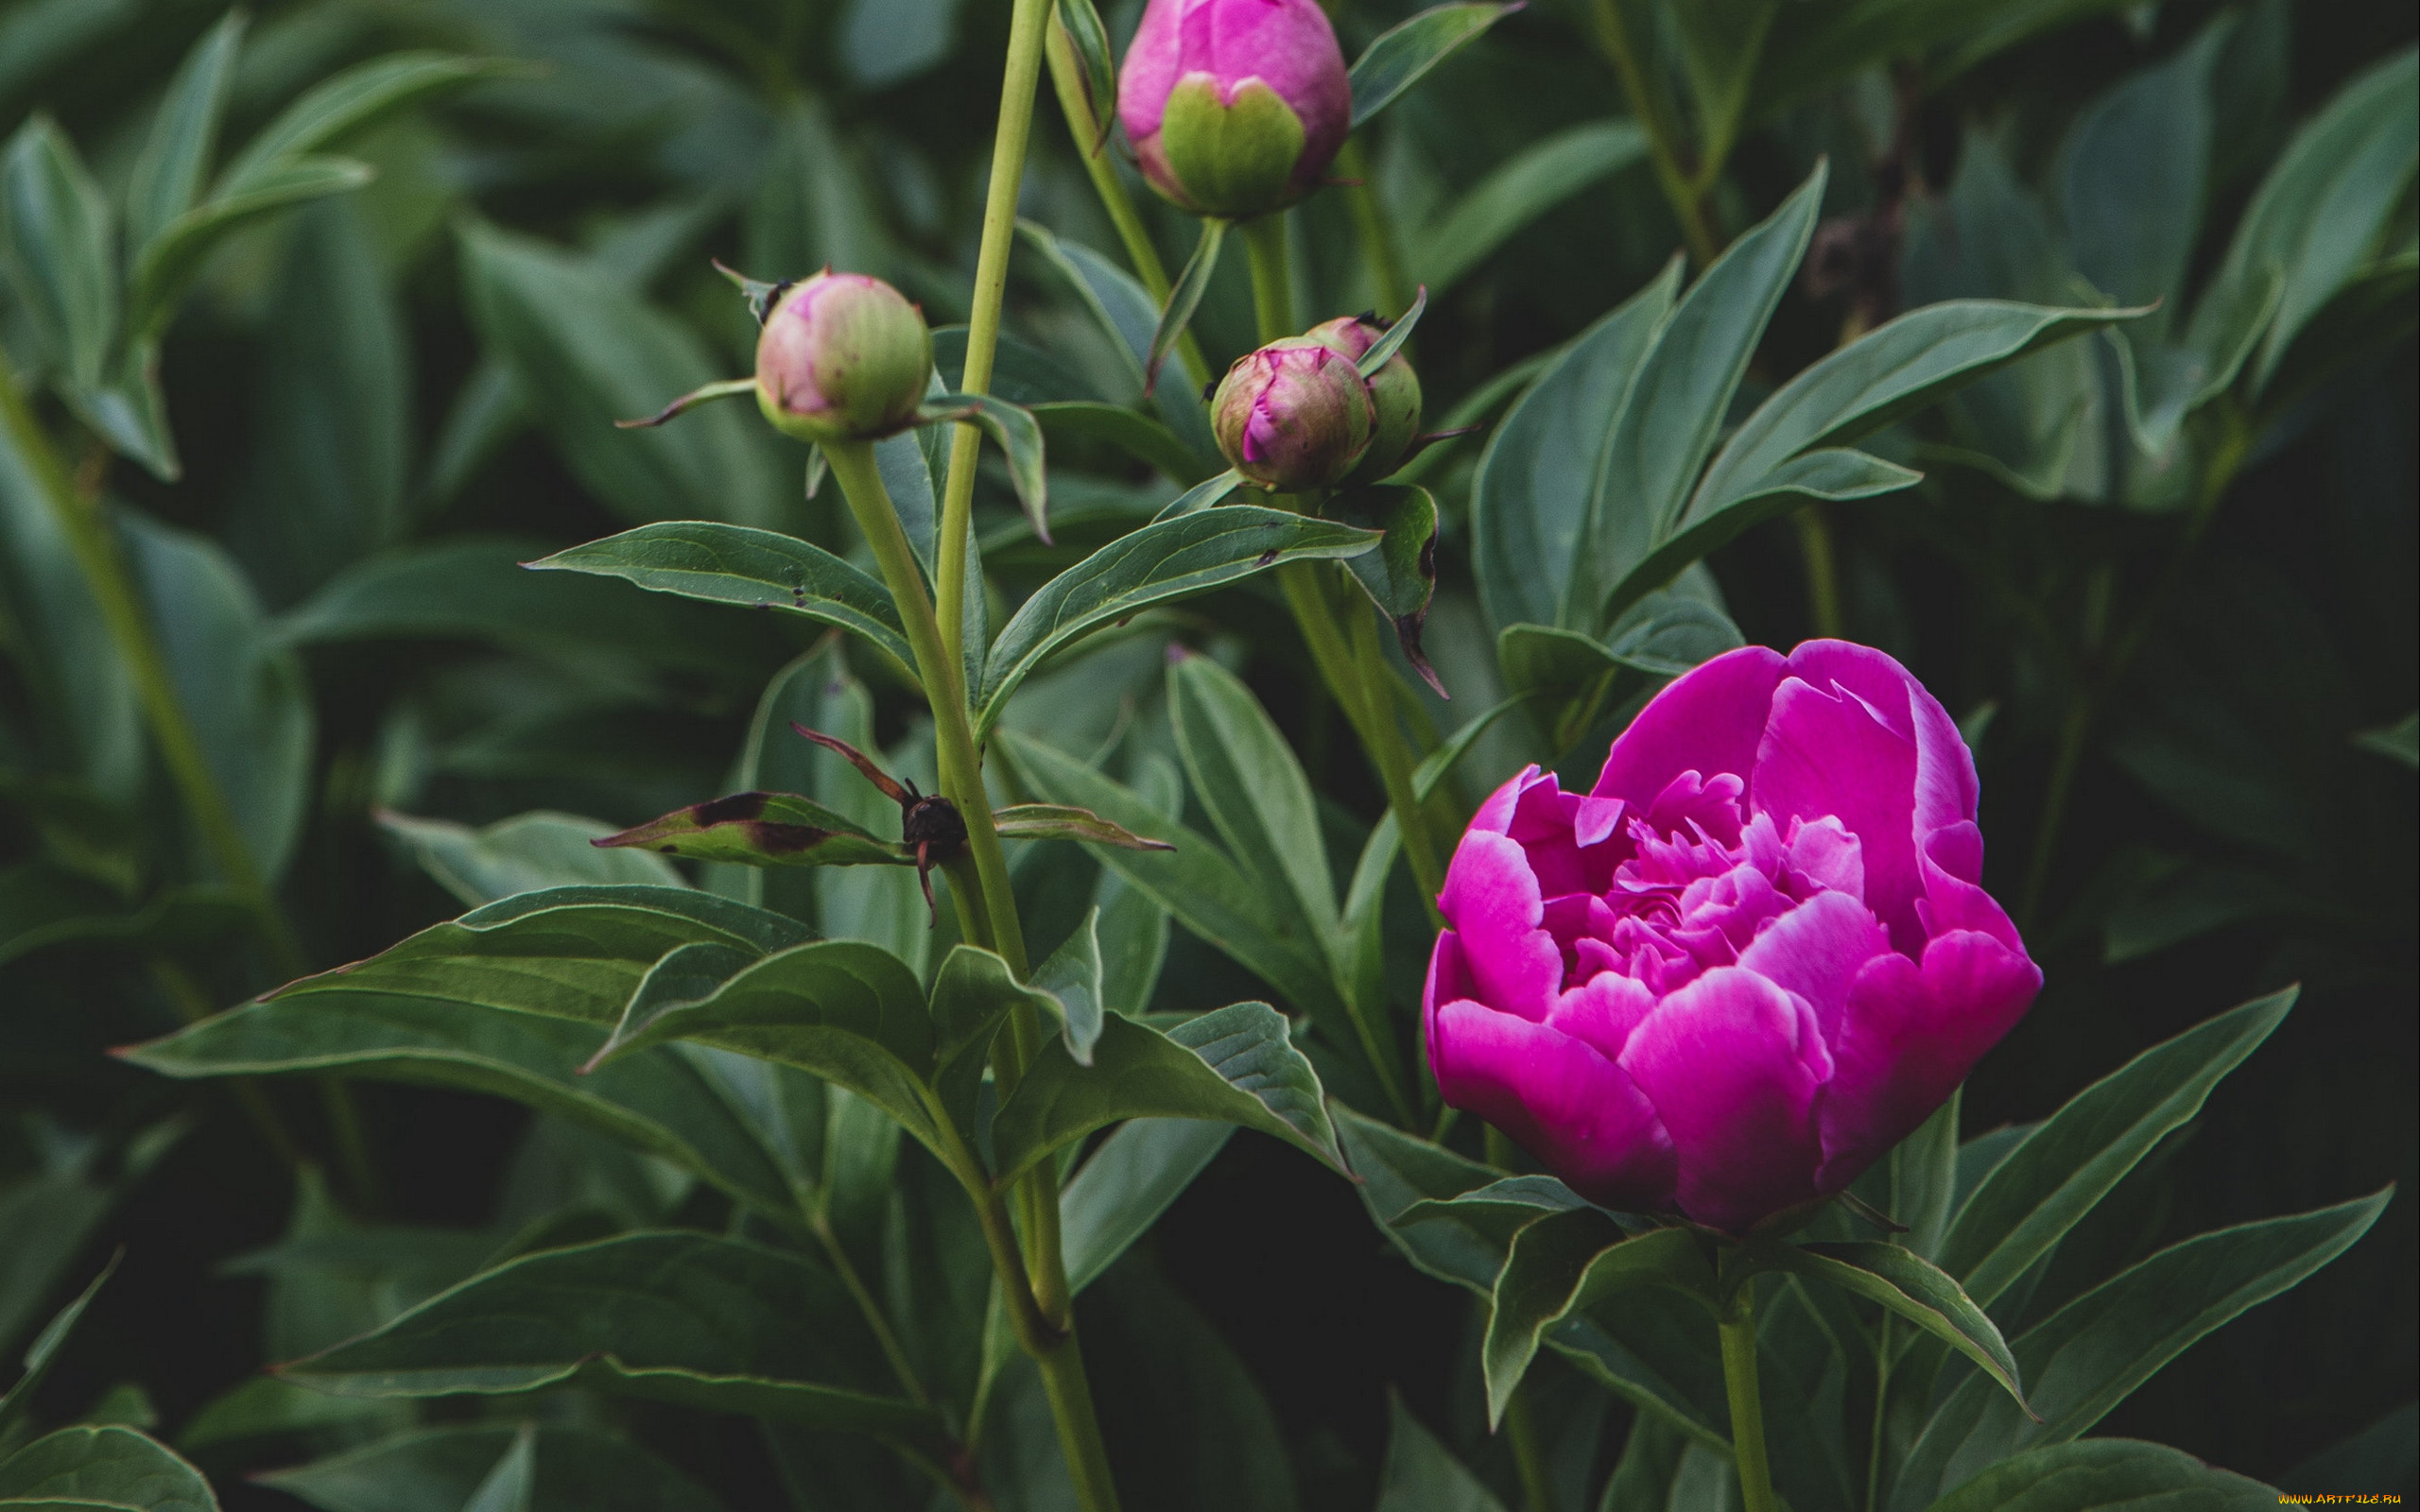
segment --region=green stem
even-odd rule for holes
[[[1841,635],[1843,626],[1833,537],[1829,520],[1820,505],[1807,505],[1797,511],[1793,517],[1801,547],[1812,627],[1818,638],[1836,639]]]
[[[1094,126],[1081,67],[1064,26],[1053,22],[1046,40],[1046,57],[1056,93],[1070,133],[1093,184],[1135,272],[1156,305],[1166,307],[1172,290],[1172,281],[1123,177],[1119,175],[1107,140]],[[1178,352],[1195,387],[1207,384],[1212,374],[1196,338],[1189,329],[1179,335]]]
[[[31,477],[67,544],[130,679],[153,743],[213,864],[229,885],[250,901],[274,971],[289,982],[308,972],[308,962],[297,935],[251,857],[239,822],[210,767],[197,733],[179,697],[165,657],[120,557],[100,499],[80,496],[0,350],[0,431]],[[348,1091],[340,1077],[321,1080],[338,1156],[357,1202],[368,1211],[377,1204],[377,1185]]]
[[[987,394],[995,358],[1021,184],[1052,0],[1014,0],[969,322],[964,366],[956,387],[964,393]],[[956,427],[946,477],[938,546],[936,595],[951,668],[960,665],[964,595],[981,589],[963,580],[980,433],[973,424]],[[1000,940],[1002,954],[1023,976],[1022,946],[1008,930]],[[987,890],[1006,877],[984,867]],[[959,724],[964,724],[962,691],[957,701]],[[940,688],[926,688],[938,703]]]
[[[865,1284],[823,1212],[816,1211],[807,1214],[809,1227],[824,1250],[829,1262],[876,1337],[878,1345],[903,1388],[917,1406],[927,1406],[930,1399],[886,1314]]]
[[[1864,1503],[1867,1512],[1877,1512],[1888,1415],[1889,1391],[1893,1357],[1892,1339],[1892,1314],[1886,1311],[1881,1315],[1876,1341],[1876,1380]]]
[[[1718,1328],[1731,1419],[1733,1445],[1742,1497],[1742,1512],[1778,1512],[1778,1503],[1772,1488],[1762,1421],[1754,1302],[1755,1277],[1741,1280]]]
[[[1357,136],[1346,140],[1334,163],[1338,175],[1346,180],[1343,192],[1379,309],[1391,314],[1404,310],[1409,301],[1405,274],[1388,216],[1370,180],[1373,171],[1361,141]]]
[[[1651,157],[1658,180],[1694,258],[1703,269],[1720,252],[1720,241],[1704,215],[1703,184],[1710,185],[1720,164],[1707,163],[1694,176],[1684,165],[1679,132],[1667,109],[1661,91],[1653,88],[1631,32],[1623,0],[1594,0],[1594,12],[1600,43],[1614,66],[1636,118],[1648,134]]]
[[[1292,307],[1287,215],[1281,212],[1266,215],[1241,224],[1248,249],[1259,342],[1263,345],[1300,334]]]

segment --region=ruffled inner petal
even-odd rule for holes
[[[1910,806],[1916,775],[1916,747],[1880,723],[1864,704],[1845,692],[1820,690],[1793,677],[1777,687],[1748,792],[1754,809],[1780,821],[1835,818],[1858,840],[1865,882],[1863,899],[1890,931],[1893,946],[1911,956],[1923,948],[1924,933],[1913,907],[1920,890]]]

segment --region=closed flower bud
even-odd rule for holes
[[[1369,449],[1377,422],[1369,387],[1362,382],[1351,359],[1311,337],[1293,337],[1266,346],[1237,361],[1220,384],[1213,399],[1213,426],[1220,449],[1238,472],[1254,484],[1274,491],[1288,492],[1333,486],[1350,473]]]
[[[1374,407],[1375,428],[1371,447],[1344,482],[1354,484],[1379,481],[1393,472],[1407,457],[1419,433],[1424,401],[1419,378],[1399,350],[1368,381]],[[1307,335],[1357,363],[1386,332],[1370,318],[1355,317],[1328,321],[1312,329]]]
[[[1352,97],[1345,63],[1332,28],[1316,0],[1150,0],[1121,70],[1117,106],[1145,174],[1161,194],[1189,210],[1210,215],[1245,219],[1290,204],[1309,191],[1341,146],[1349,129]]]
[[[912,424],[926,393],[932,369],[931,338],[919,310],[892,286],[873,277],[827,271],[787,288],[767,315],[758,342],[755,380],[759,406],[771,424],[795,438],[814,442],[871,439],[891,435]]]

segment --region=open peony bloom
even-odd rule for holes
[[[2031,1003],[2042,979],[2006,914],[1981,888],[1977,773],[1953,720],[1918,681],[1881,651],[1820,640],[1783,657],[1760,646],[1732,651],[1676,679],[1616,739],[1590,795],[1567,794],[1533,765],[1494,793],[1473,820],[1449,868],[1424,1005],[1430,1059],[1445,1101],[1494,1123],[1587,1198],[1630,1211],[1671,1211],[1733,1233],[1840,1191],[1935,1110]]]
[[[1309,192],[1341,146],[1350,126],[1351,94],[1345,63],[1328,19],[1316,0],[1150,0],[1119,75],[1118,110],[1144,173],[1158,191],[1183,207],[1205,215],[1245,218],[1284,207]]]

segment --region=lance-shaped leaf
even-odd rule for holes
[[[1147,391],[1155,386],[1160,368],[1184,334],[1207,289],[1216,269],[1228,223],[1219,217],[1204,217],[1198,246],[1174,283],[1152,335],[1145,364]]]
[[[1020,683],[1044,659],[1096,627],[1129,616],[1150,605],[1209,591],[1288,560],[1351,558],[1377,544],[1377,532],[1259,507],[1233,506],[1161,521],[1120,538],[1047,582],[1022,605],[1000,632],[987,655],[977,723],[978,734],[989,730]]]
[[[1698,1236],[1685,1228],[1661,1228],[1631,1238],[1605,1214],[1589,1208],[1545,1215],[1520,1229],[1512,1239],[1506,1263],[1496,1277],[1483,1348],[1483,1359],[1491,1428],[1497,1423],[1537,1350],[1542,1334],[1554,1324],[1621,1291],[1660,1285],[1700,1301],[1713,1313],[1716,1282]]]
[[[394,1512],[397,1488],[426,1493],[425,1506],[460,1507],[517,1435],[512,1424],[483,1423],[413,1430],[294,1468],[257,1473],[251,1477],[327,1512]],[[536,1425],[533,1512],[726,1512],[722,1501],[623,1433],[544,1421]],[[306,1393],[314,1400],[358,1408],[356,1404]]]
[[[2276,1507],[2286,1502],[2275,1489],[2209,1465],[2187,1453],[2166,1446],[2123,1439],[2095,1439],[2033,1450],[1991,1467],[1930,1506],[1927,1512],[2128,1512],[2140,1508],[2191,1508],[2195,1512],[2254,1512]]]
[[[2026,1448],[2077,1438],[2188,1347],[2249,1308],[2287,1291],[2332,1261],[2368,1231],[2393,1194],[2392,1190],[2316,1211],[2205,1233],[2169,1247],[2070,1302],[2014,1341],[2011,1351],[2030,1382],[2038,1420],[2030,1419],[1986,1377],[1971,1377],[1947,1393],[1909,1454],[1890,1505],[1893,1512],[1923,1512],[1938,1495]]]
[[[1169,850],[1176,848],[1167,841],[1140,836],[1088,809],[1067,804],[1028,803],[1008,806],[994,811],[994,826],[1004,838],[1066,840],[1113,846],[1127,850]]]
[[[324,80],[285,109],[246,145],[220,173],[213,197],[240,193],[279,165],[326,146],[398,111],[485,78],[517,71],[523,66],[507,60],[477,59],[430,52],[401,52],[364,62]]]
[[[896,606],[886,588],[873,576],[821,547],[776,532],[708,521],[652,524],[563,551],[527,564],[533,570],[566,571],[623,578],[650,591],[757,609],[771,608],[852,631],[865,638],[907,672],[915,664]]]
[[[375,176],[371,166],[351,159],[322,154],[286,160],[251,177],[239,190],[223,191],[182,214],[161,230],[138,252],[130,286],[128,329],[137,339],[158,336],[173,316],[180,299],[209,257],[230,235],[266,215],[310,199],[360,188]]]
[[[218,1503],[202,1474],[166,1447],[130,1427],[112,1425],[65,1428],[43,1436],[0,1460],[0,1506],[28,1512],[218,1512]]]
[[[1341,1174],[1345,1170],[1314,1069],[1290,1041],[1287,1019],[1264,1003],[1242,1003],[1180,1022],[1164,1033],[1115,1015],[1105,1020],[1091,1067],[1080,1066],[1058,1041],[1047,1045],[995,1116],[992,1129],[998,1183],[1010,1183],[1060,1147],[1111,1124],[1132,1118],[1211,1119],[1267,1133],[1293,1144]]]
[[[1523,8],[1523,0],[1507,3],[1468,3],[1442,5],[1415,15],[1377,37],[1351,67],[1352,129],[1357,130],[1407,92],[1418,80],[1504,17]]]
[[[1063,1252],[1071,1292],[1079,1293],[1110,1266],[1209,1165],[1233,1134],[1234,1125],[1220,1122],[1148,1118],[1127,1121],[1104,1139],[1066,1185],[1061,1198]]]
[[[1437,218],[1425,224],[1413,255],[1412,269],[1426,285],[1441,294],[1448,291],[1549,208],[1648,156],[1648,137],[1634,120],[1617,118],[1581,123],[1540,139],[1498,163],[1468,189]]]
[[[126,254],[131,259],[154,235],[192,207],[209,167],[248,16],[232,10],[198,41],[184,58],[161,102],[142,151],[129,176],[126,196]]]
[[[1193,472],[1168,474],[1184,482],[1218,466],[1219,451],[1211,430],[1204,397],[1190,385],[1149,386],[1146,367],[1162,306],[1132,274],[1083,243],[1063,240],[1032,221],[1019,221],[1020,232],[1047,267],[1057,272],[1092,317],[1121,357],[1138,397],[1146,393],[1171,433],[1180,438],[1193,459]]]
[[[1483,1212],[1493,1216],[1506,1216],[1524,1223],[1555,1213],[1587,1210],[1593,1206],[1554,1177],[1539,1175],[1507,1177],[1452,1197],[1418,1199],[1388,1220],[1391,1227],[1400,1228],[1437,1220],[1462,1221]]]
[[[1090,907],[1081,921],[1063,943],[1033,972],[1030,987],[1035,992],[1047,995],[1054,1005],[1067,1052],[1080,1065],[1090,1066],[1106,1010],[1101,954],[1098,938],[1099,908]]]
[[[85,1312],[113,1274],[124,1253],[120,1250],[80,1294],[57,1313],[37,1335],[23,1356],[24,1371],[0,1399],[0,1434],[4,1434],[30,1408],[33,1393],[38,1389]]]
[[[1357,362],[1357,371],[1365,381],[1374,377],[1407,343],[1425,313],[1428,301],[1428,290],[1424,284],[1417,288],[1413,301],[1404,314],[1390,324],[1380,338],[1370,346]]]
[[[1046,517],[1047,490],[1043,431],[1032,411],[992,395],[954,392],[930,398],[918,411],[919,423],[968,422],[977,426],[999,446],[1008,463],[1012,487],[1037,536],[1046,544],[1050,540]]]
[[[2167,1135],[2195,1116],[2213,1087],[2256,1049],[2283,1020],[2297,996],[2291,988],[2239,1006],[2138,1056],[2126,1066],[2079,1093],[1999,1163],[1958,1211],[1941,1246],[1939,1263],[1980,1305],[1989,1306],[2038,1261]]]
[[[1876,1242],[1774,1245],[1758,1256],[1757,1264],[1821,1280],[1880,1305],[1937,1337],[1970,1359],[2027,1412],[2019,1369],[1997,1327],[1950,1276],[1911,1251],[1895,1244]]]
[[[863,941],[834,940],[800,945],[764,957],[695,993],[677,990],[637,991],[593,1064],[603,1065],[651,1044],[686,1040],[797,1067],[866,1097],[929,1144],[942,1142],[925,1090],[937,1065],[936,1028],[914,973],[893,954]]]
[[[846,816],[796,794],[756,791],[736,794],[677,810],[647,823],[590,842],[600,848],[634,847],[686,858],[764,867],[913,865],[913,853],[904,845],[880,839]]]
[[[1332,501],[1329,511],[1339,518],[1381,531],[1379,547],[1348,559],[1347,566],[1395,631],[1406,659],[1442,697],[1447,694],[1422,649],[1421,638],[1436,582],[1437,505],[1427,490],[1415,486],[1374,485]]]
[[[1153,519],[1154,524],[1211,508],[1232,494],[1247,486],[1241,474],[1232,468],[1191,487],[1162,509]]]
[[[119,322],[119,286],[112,275],[111,250],[115,232],[109,205],[73,144],[46,114],[36,114],[11,137],[0,161],[0,253],[29,327],[57,368],[78,386],[99,386]]]
[[[1054,23],[1063,31],[1069,46],[1080,66],[1079,79],[1097,135],[1093,142],[1080,144],[1088,153],[1100,151],[1116,114],[1117,77],[1107,31],[1092,0],[1057,0]]]
[[[877,1347],[846,1290],[827,1270],[804,1256],[698,1232],[636,1233],[512,1260],[434,1297],[370,1334],[279,1368],[285,1378],[341,1396],[397,1397],[514,1394],[574,1383],[693,1407],[837,1428],[911,1432],[930,1422],[929,1412],[889,1393]]]

